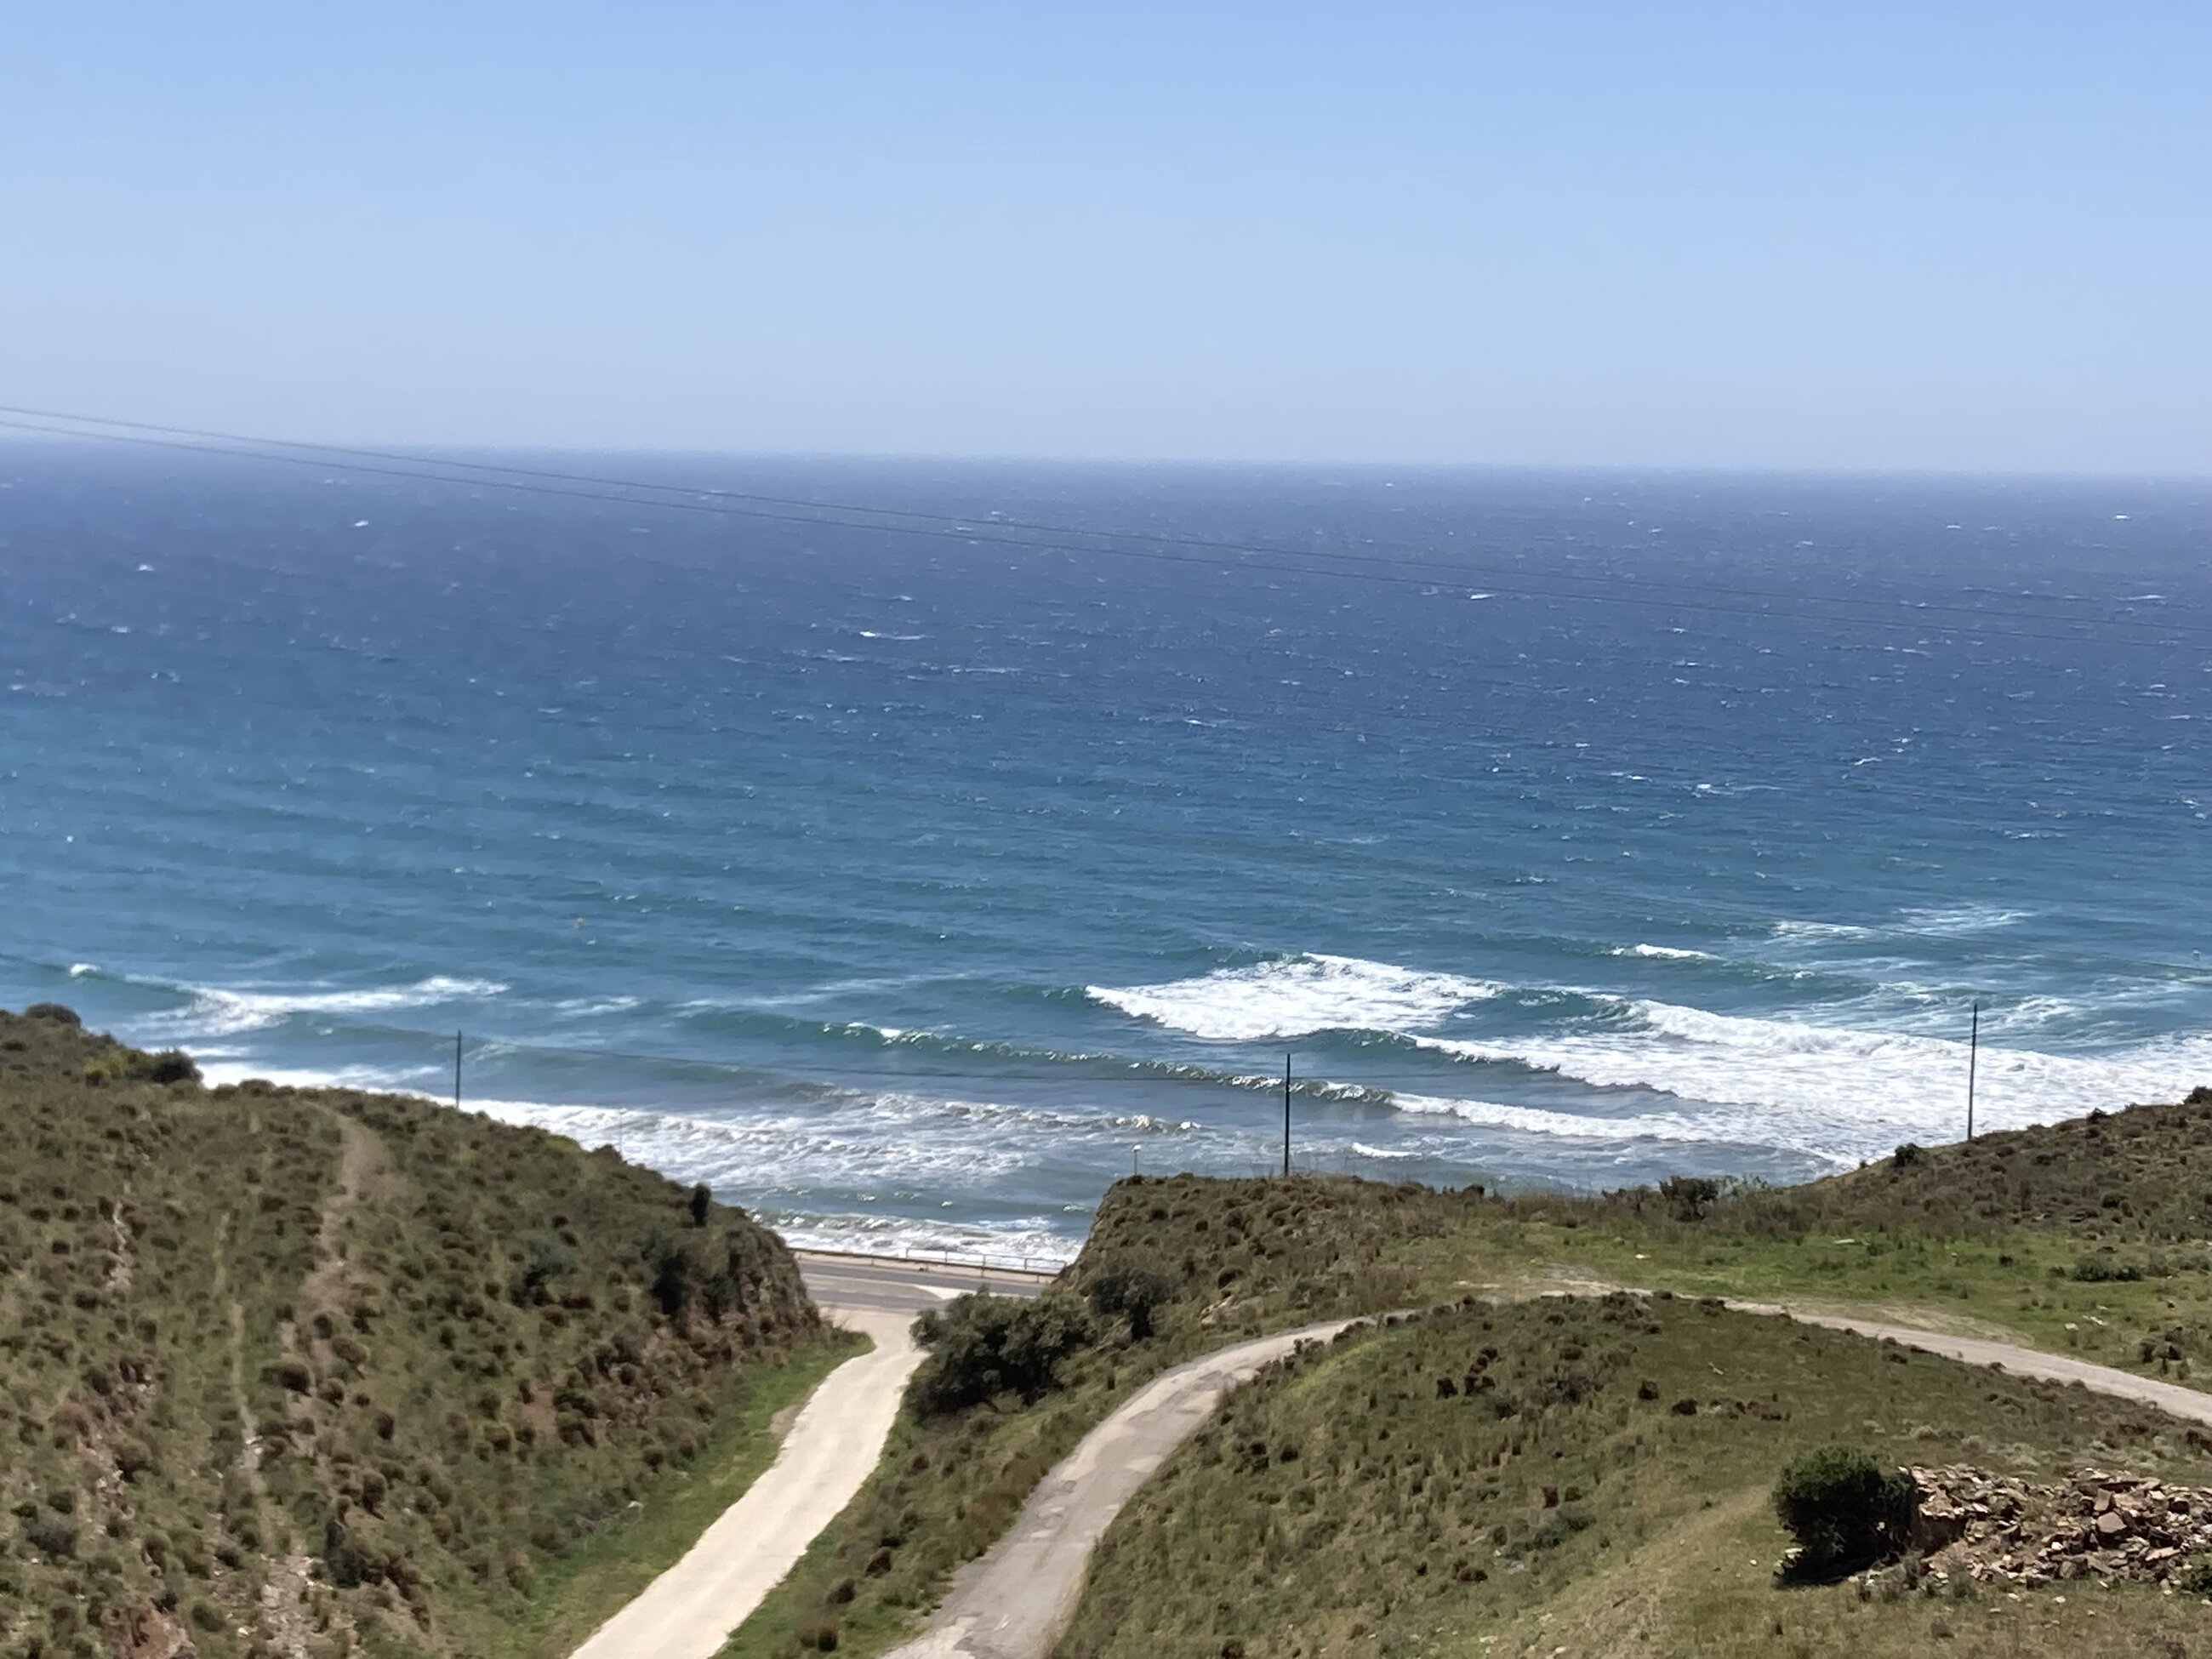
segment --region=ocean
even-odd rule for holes
[[[452,1092],[458,1033],[464,1103],[706,1182],[802,1243],[1066,1258],[1105,1185],[1132,1170],[1258,1173],[1280,1163],[1286,1060],[1297,1164],[1429,1182],[1608,1187],[1686,1170],[1791,1181],[1964,1131],[1972,1011],[1979,1004],[1977,1121],[2003,1127],[2182,1093],[2212,1073],[2212,485],[2181,483],[566,457],[507,458],[537,471],[673,487],[450,477],[26,441],[0,449],[0,1004],[57,1000],[135,1043],[189,1048],[209,1073]]]

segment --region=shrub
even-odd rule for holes
[[[74,1554],[78,1535],[76,1526],[58,1516],[43,1516],[25,1523],[22,1531],[27,1541],[43,1553],[57,1559]]]
[[[141,1075],[157,1084],[169,1084],[184,1081],[198,1081],[200,1076],[198,1068],[189,1054],[182,1049],[171,1048],[149,1054],[143,1063]]]
[[[706,1182],[700,1182],[692,1187],[689,1199],[689,1212],[694,1227],[704,1228],[708,1224],[712,1211],[713,1197],[710,1187]]]
[[[1903,1169],[1921,1164],[1925,1150],[1917,1143],[1906,1142],[1897,1146],[1893,1152],[1892,1160],[1893,1168]]]
[[[1797,1543],[1786,1571],[1790,1577],[1814,1580],[1838,1577],[1893,1554],[1905,1546],[1915,1499],[1911,1479],[1899,1471],[1885,1468],[1864,1450],[1832,1443],[1803,1452],[1784,1468],[1772,1492],[1777,1516]]]
[[[1720,1197],[1720,1182],[1712,1177],[1677,1176],[1666,1178],[1659,1183],[1658,1193],[1678,1220],[1692,1222],[1703,1219]]]
[[[1081,1303],[1069,1294],[1055,1291],[1029,1300],[973,1292],[923,1314],[915,1323],[915,1340],[930,1352],[910,1388],[915,1407],[927,1415],[950,1412],[1012,1392],[1030,1404],[1059,1386],[1057,1369],[1061,1360],[1092,1340],[1093,1331]]]
[[[2094,1283],[2112,1282],[2136,1282],[2144,1278],[2143,1269],[2137,1264],[2106,1256],[2092,1255],[2080,1258],[2072,1270],[2072,1277],[2079,1281]]]
[[[52,1002],[39,1002],[28,1006],[24,1011],[25,1018],[45,1020],[64,1025],[82,1028],[82,1019],[75,1011],[64,1005]]]
[[[1147,1340],[1153,1335],[1155,1310],[1173,1297],[1176,1283],[1164,1272],[1143,1263],[1117,1261],[1109,1263],[1091,1278],[1086,1292],[1092,1309],[1103,1319],[1126,1316],[1132,1341]]]

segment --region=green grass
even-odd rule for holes
[[[685,1553],[710,1524],[745,1492],[774,1460],[781,1440],[773,1425],[777,1414],[800,1403],[831,1370],[866,1346],[865,1338],[823,1343],[779,1368],[760,1373],[740,1403],[723,1414],[693,1469],[663,1484],[650,1506],[599,1529],[542,1574],[526,1609],[494,1633],[486,1659],[563,1659],[583,1639]]]
[[[1799,1188],[1729,1189],[1694,1218],[1648,1188],[1602,1195],[1533,1194],[1505,1198],[1461,1194],[1444,1224],[1384,1252],[1432,1296],[1474,1284],[1512,1291],[1580,1279],[1819,1307],[1879,1310],[1896,1322],[1978,1333],[2184,1382],[2212,1358],[2212,1094],[2201,1091],[2189,1103],[2143,1107],[1924,1149]]]
[[[70,1017],[0,1017],[0,1656],[95,1656],[189,1638],[201,1659],[270,1654],[471,1656],[491,1652],[635,1502],[654,1516],[788,1364],[815,1370],[827,1358],[823,1329],[783,1245],[738,1212],[712,1206],[695,1225],[685,1190],[612,1154],[404,1097],[249,1085],[208,1091],[184,1067],[82,1031]]]
[[[2025,1614],[2003,1596],[1858,1602],[1851,1589],[1779,1589],[1774,1577],[1787,1540],[1765,1505],[1777,1471],[1804,1445],[1848,1439],[1892,1462],[1974,1462],[2029,1474],[2086,1462],[2212,1481],[2212,1460],[2167,1419],[2118,1402],[1815,1329],[1687,1302],[1614,1297],[1475,1307],[1346,1340],[1276,1370],[1243,1391],[1141,1491],[1108,1534],[1059,1659],[1490,1654],[1819,1655],[1931,1652],[1939,1620],[1972,1651],[2038,1655],[2097,1650],[2154,1652],[2154,1638],[2212,1639],[2212,1609],[2142,1589],[2079,1592]]]
[[[1079,1291],[1109,1263],[1134,1261],[1160,1269],[1176,1287],[1156,1341],[1134,1346],[1112,1332],[1066,1367],[1066,1389],[1025,1409],[1009,1399],[944,1419],[903,1418],[873,1479],[727,1650],[783,1659],[808,1651],[800,1638],[835,1629],[842,1653],[877,1654],[913,1632],[957,1568],[997,1539],[1038,1478],[1139,1382],[1196,1352],[1329,1315],[1450,1301],[1474,1290],[1517,1295],[1594,1281],[1870,1311],[1899,1322],[1973,1330],[2186,1382],[2212,1340],[2212,1098],[1918,1151],[1802,1188],[1723,1188],[1692,1217],[1658,1192],[1504,1196],[1310,1176],[1276,1180],[1146,1179],[1115,1183],[1066,1285]],[[1872,1350],[1838,1336],[1831,1352]]]
[[[1082,1255],[1063,1279],[1077,1292],[1110,1263],[1136,1261],[1159,1267],[1176,1287],[1150,1341],[1130,1342],[1124,1325],[1102,1320],[1099,1339],[1064,1367],[1063,1388],[1026,1408],[1012,1397],[938,1418],[903,1411],[874,1475],[724,1650],[732,1659],[781,1659],[806,1652],[800,1636],[833,1626],[842,1655],[878,1654],[911,1633],[959,1566],[983,1553],[1007,1527],[1040,1478],[1136,1387],[1172,1364],[1242,1338],[1348,1312],[1398,1308],[1413,1294],[1413,1273],[1382,1261],[1386,1249],[1425,1237],[1447,1212],[1436,1194],[1337,1177],[1302,1176],[1283,1182],[1218,1182],[1194,1176],[1122,1181],[1109,1192]]]

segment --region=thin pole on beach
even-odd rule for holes
[[[1282,1175],[1286,1179],[1291,1174],[1291,1054],[1286,1050],[1284,1079],[1284,1142]]]
[[[453,1103],[456,1109],[461,1106],[463,1033],[457,1030],[454,1048],[454,1066]]]
[[[1966,1126],[1966,1138],[1969,1142],[1974,1138],[1974,1107],[1978,1039],[1978,1000],[1972,1006],[1972,1024],[1970,1029],[1970,1054]]]

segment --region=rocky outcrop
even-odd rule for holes
[[[1969,1468],[1911,1468],[1917,1501],[1912,1540],[1929,1576],[2024,1587],[2079,1579],[2177,1583],[2193,1569],[2212,1563],[2212,1488],[2175,1486],[2150,1478],[2084,1470],[2061,1482],[2040,1485]]]

